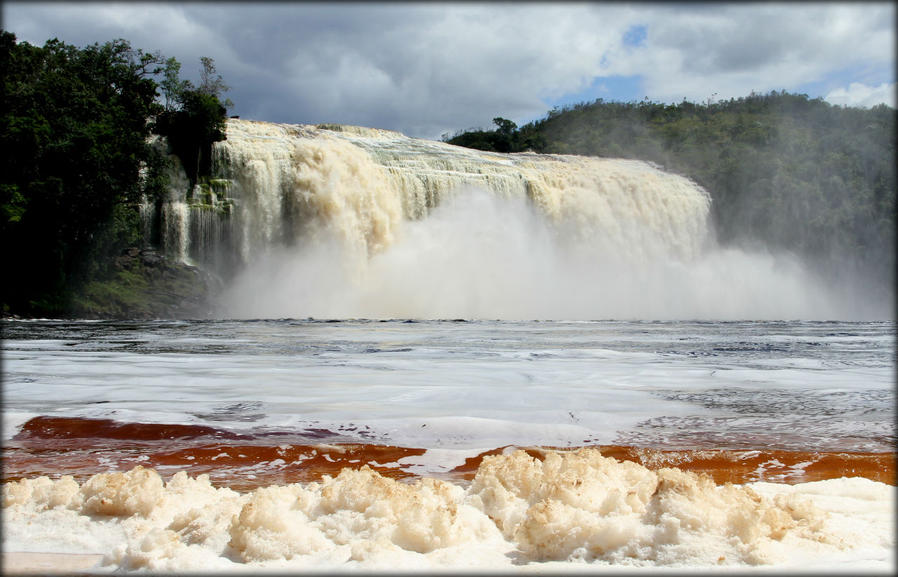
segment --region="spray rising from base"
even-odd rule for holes
[[[525,198],[505,198],[480,190],[467,190],[432,210],[427,219],[404,222],[392,246],[370,257],[348,251],[335,234],[291,248],[272,248],[249,264],[224,293],[220,302],[222,315],[237,318],[474,318],[519,320],[542,319],[588,320],[601,319],[791,319],[822,320],[876,317],[876,311],[865,309],[865,301],[850,294],[836,294],[791,256],[717,247],[710,240],[691,258],[681,258],[664,251],[622,250],[600,235],[585,236],[571,219],[552,222]]]

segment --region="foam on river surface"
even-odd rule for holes
[[[244,493],[212,485],[207,476],[190,477],[181,471],[165,482],[154,470],[137,467],[129,471],[98,474],[80,484],[70,477],[26,479],[4,484],[4,551],[45,551],[104,554],[99,569],[147,569],[159,571],[258,569],[352,569],[397,570],[441,569],[516,570],[597,567],[747,568],[769,566],[778,568],[876,570],[894,570],[893,486],[860,478],[843,478],[789,486],[764,483],[716,485],[710,478],[673,468],[651,470],[635,463],[605,457],[593,449],[547,452],[541,460],[521,451],[485,456],[470,484],[425,478],[403,483],[364,467],[344,470],[315,482],[265,486]]]

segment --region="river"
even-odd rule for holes
[[[690,550],[685,539],[673,539],[669,555],[660,554],[664,521],[639,517],[656,535],[583,536],[583,543],[547,545],[509,529],[511,512],[498,513],[483,491],[492,467],[535,466],[559,457],[580,460],[582,482],[618,475],[598,468],[638,463],[643,475],[670,465],[771,494],[807,486],[818,498],[853,498],[879,511],[879,528],[857,547],[821,559],[877,569],[893,567],[894,533],[882,516],[895,485],[895,322],[713,321],[607,321],[369,320],[136,321],[6,320],[3,327],[3,391],[4,481],[48,476],[60,492],[66,474],[85,487],[93,476],[145,466],[162,479],[141,484],[167,482],[161,494],[178,493],[176,475],[207,476],[204,492],[228,491],[247,500],[260,491],[323,490],[316,484],[370,471],[350,491],[377,496],[381,482],[421,488],[420,482],[442,483],[482,516],[465,529],[471,539],[432,538],[429,545],[410,545],[391,532],[393,543],[339,555],[353,539],[321,528],[306,549],[291,546],[299,536],[263,546],[241,532],[267,523],[256,518],[241,529],[221,527],[200,539],[169,515],[165,530],[180,536],[178,553],[125,536],[114,537],[90,509],[86,489],[65,507],[87,533],[107,556],[104,567],[167,569],[190,567],[185,551],[203,550],[203,567],[228,568],[254,562],[266,567],[387,567],[401,560],[409,568],[457,567],[447,551],[469,551],[472,568],[491,568],[547,562],[569,567],[575,562],[705,567],[708,554]],[[47,494],[33,488],[4,515],[4,551],[27,550],[43,540],[46,549],[67,552],[85,551],[58,536],[59,519],[47,518]],[[768,563],[791,566],[766,549],[747,553],[743,542],[741,555],[721,554],[738,566]],[[480,527],[486,518],[506,520],[501,538]],[[345,519],[339,531],[371,531]],[[350,515],[353,506],[343,502],[328,514]],[[813,549],[792,543],[798,559]],[[133,522],[138,510],[113,513]],[[307,511],[304,523],[322,522]]]

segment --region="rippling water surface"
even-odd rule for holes
[[[206,425],[233,432],[290,434],[319,440],[352,441],[434,449],[488,449],[506,445],[569,446],[609,443],[671,449],[706,447],[749,449],[888,451],[894,448],[895,323],[791,322],[529,322],[272,320],[268,321],[193,321],[119,322],[13,321],[4,323],[4,439],[9,440],[30,417],[65,416],[133,422]]]

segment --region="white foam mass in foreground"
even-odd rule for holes
[[[895,487],[859,478],[845,478],[792,486],[765,483],[717,486],[710,479],[676,469],[649,470],[637,464],[604,457],[594,448],[552,453],[541,461],[519,451],[485,458],[468,487],[426,477],[409,484],[386,478],[364,466],[314,483],[264,487],[245,494],[212,486],[205,474],[193,479],[179,472],[166,482],[154,471],[138,467],[126,473],[97,474],[81,485],[69,477],[28,479],[4,484],[3,550],[105,554],[100,569],[173,571],[214,570],[372,569],[377,570],[459,569],[506,570],[666,567],[681,568],[777,568],[893,571],[895,535],[892,521]]]

